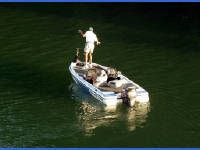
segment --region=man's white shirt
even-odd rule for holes
[[[97,41],[98,41],[96,34],[95,35],[92,31],[88,31],[85,33],[86,37],[86,44],[88,42],[93,43]]]

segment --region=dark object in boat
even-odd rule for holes
[[[76,66],[80,66],[83,67],[84,65],[84,63],[80,62],[76,63]]]
[[[107,79],[107,83],[114,80],[116,79],[112,77],[108,77]]]
[[[108,77],[107,82],[107,83],[114,80],[120,80],[122,78],[118,77],[116,78],[110,77]]]
[[[86,77],[86,81],[93,85],[95,83],[96,83],[97,78],[97,74],[96,69],[92,68],[88,70]]]
[[[88,76],[86,77],[86,81],[93,85],[95,82],[96,84],[97,75],[91,75],[93,76]]]

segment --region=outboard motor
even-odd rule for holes
[[[137,95],[136,91],[136,87],[128,87],[122,94],[123,103],[124,103],[132,107],[136,104],[135,103]]]

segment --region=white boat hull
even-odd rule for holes
[[[70,67],[69,65],[69,70],[75,82],[87,92],[91,94],[94,97],[106,105],[111,106],[116,105],[121,102],[122,102],[122,99],[120,99],[121,94],[117,93],[110,91],[104,91],[104,92],[100,90],[91,84],[89,83],[80,76],[79,75],[79,74],[72,68],[76,66],[76,63],[71,63]],[[137,94],[136,102],[140,102],[144,103],[149,101],[149,95],[147,91],[146,91],[138,85],[124,76],[122,77],[127,80],[129,82],[134,84],[137,88],[136,92]],[[100,66],[103,67],[105,66]],[[107,68],[106,66],[105,68]]]

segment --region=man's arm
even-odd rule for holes
[[[95,34],[95,40],[97,45],[101,44],[100,40],[99,42],[97,36]]]
[[[83,32],[82,30],[78,30],[78,31],[81,35],[82,37],[86,37],[86,36]]]

